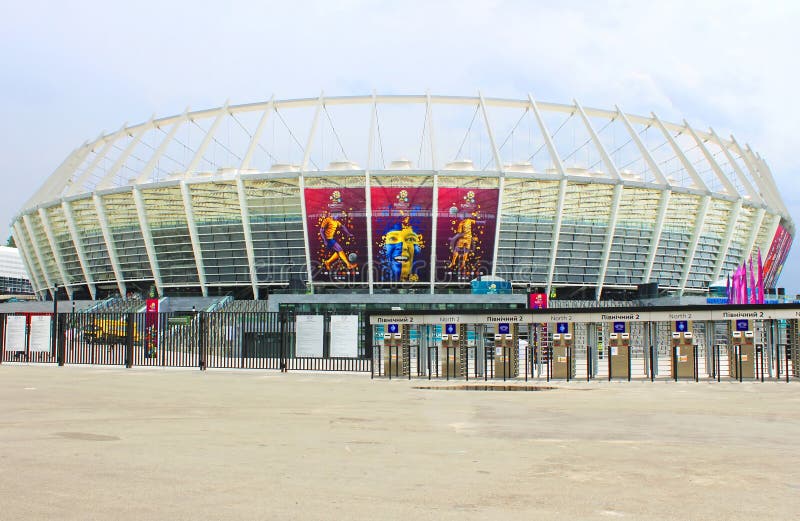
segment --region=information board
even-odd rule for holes
[[[295,357],[323,357],[324,316],[320,315],[296,315],[296,332]]]
[[[30,325],[29,352],[49,352],[51,349],[51,316],[31,316],[30,321]]]
[[[356,358],[358,355],[358,340],[359,324],[358,315],[332,315],[330,318],[330,333],[331,337],[330,348],[330,357]]]
[[[5,336],[5,350],[8,352],[25,352],[25,342],[26,316],[21,316],[11,315],[6,317]]]

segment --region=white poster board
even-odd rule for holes
[[[295,357],[323,357],[324,316],[320,315],[296,315],[296,328]]]
[[[29,346],[29,352],[49,352],[51,349],[51,332],[52,322],[50,316],[31,316]]]
[[[330,357],[357,358],[358,354],[358,344],[359,324],[358,315],[332,315],[330,318],[330,333],[331,337],[330,346]]]
[[[11,315],[6,317],[5,336],[5,350],[8,352],[25,352],[25,339],[26,317],[24,316]]]

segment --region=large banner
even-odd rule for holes
[[[498,189],[459,188],[439,188],[438,194],[437,241],[437,281],[470,281],[482,275],[491,273],[492,269],[498,200]]]
[[[304,190],[305,196],[312,280],[316,282],[338,282],[359,280],[362,268],[366,259],[366,245],[365,188],[308,188]]]
[[[432,226],[432,201],[433,191],[431,187],[378,187],[372,186],[371,191],[373,250],[374,262],[378,269],[375,278],[375,282],[429,282],[431,273],[430,268],[431,263],[430,242]]]
[[[787,256],[793,242],[792,237],[786,229],[781,225],[779,225],[763,264],[764,284],[764,288],[775,288],[777,283]]]

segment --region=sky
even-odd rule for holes
[[[74,148],[107,132],[157,116],[181,113],[187,106],[197,109],[257,101],[325,95],[430,93],[523,98],[532,92],[538,100],[568,103],[577,98],[584,106],[611,108],[616,104],[629,113],[656,114],[669,121],[687,121],[697,128],[713,127],[722,137],[733,133],[740,143],[747,143],[767,160],[791,215],[800,229],[800,184],[795,181],[800,165],[800,105],[797,101],[800,1],[684,1],[460,1],[388,2],[349,0],[266,2],[142,1],[137,2],[93,1],[52,2],[0,0],[0,156],[6,166],[0,174],[5,182],[0,207],[0,235],[9,236],[9,224],[22,205]],[[790,293],[800,293],[800,244],[793,249],[779,283]]]

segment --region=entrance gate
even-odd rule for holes
[[[432,312],[368,314],[364,320],[373,328],[393,320],[408,322],[408,370],[390,376],[452,379],[517,380],[698,380],[789,380],[796,378],[800,355],[800,306],[777,305],[752,308],[710,306],[667,308],[552,310],[510,311],[506,313],[477,314],[473,312],[440,314]],[[391,356],[377,334],[373,336],[377,341],[372,347],[374,376],[389,376],[383,357]],[[735,344],[735,317],[747,317],[748,329],[741,333],[750,343]]]

